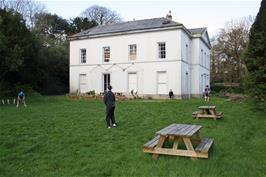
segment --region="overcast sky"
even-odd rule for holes
[[[224,27],[225,23],[233,19],[238,19],[242,17],[252,16],[256,16],[259,10],[261,0],[254,0],[250,1],[246,0],[238,1],[214,1],[198,1],[200,0],[192,1],[159,1],[161,0],[153,1],[150,0],[146,1],[113,1],[109,0],[101,1],[82,0],[78,1],[70,0],[40,0],[46,7],[47,10],[51,13],[55,13],[60,16],[67,19],[74,18],[78,16],[88,7],[93,5],[97,5],[104,6],[110,9],[115,11],[122,17],[124,21],[130,21],[134,19],[138,20],[143,19],[159,17],[164,17],[169,10],[173,11],[172,12],[173,20],[180,23],[184,24],[188,28],[207,27],[210,37],[218,32],[219,28]]]

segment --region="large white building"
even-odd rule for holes
[[[210,83],[210,50],[211,46],[206,28],[187,29],[184,25],[173,21],[168,18],[155,18],[149,19],[132,21],[95,27],[69,37],[70,45],[70,92],[78,92],[83,93],[94,90],[97,94],[106,91],[109,84],[112,84],[114,92],[121,92],[129,96],[131,90],[137,91],[139,96],[158,97],[162,97],[167,96],[170,89],[172,89],[176,98],[186,98],[192,96],[198,96],[202,94],[204,87]]]

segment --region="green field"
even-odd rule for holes
[[[29,177],[33,176],[44,177],[72,177],[85,176],[94,177],[111,176],[115,177],[122,176],[151,177],[174,177],[178,176],[187,177],[260,177],[266,177],[266,124],[265,113],[254,111],[249,103],[233,103],[221,98],[213,98],[209,104],[216,106],[218,111],[222,111],[225,115],[222,120],[201,119],[197,120],[192,119],[191,114],[197,107],[206,103],[199,99],[166,101],[150,100],[117,102],[116,116],[118,128],[106,129],[105,125],[104,106],[102,101],[73,100],[63,97],[36,97],[28,99],[28,107],[17,107],[9,105],[0,105],[0,177]],[[142,150],[143,144],[155,136],[155,132],[172,123],[185,123],[202,125],[201,137],[207,137],[214,138],[214,145],[209,153],[209,159],[202,159],[192,160],[186,157],[160,156],[157,161],[152,160],[151,154],[144,154]]]

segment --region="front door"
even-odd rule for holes
[[[87,78],[86,74],[80,74],[79,77],[79,92],[81,93],[85,93],[86,92],[87,84]]]
[[[167,78],[166,71],[161,71],[163,72],[157,72],[157,93],[160,94],[167,94]]]
[[[137,74],[135,73],[129,73],[128,76],[128,90],[129,94],[133,89],[134,93],[137,91],[138,91],[137,88]]]
[[[103,85],[104,91],[103,89],[104,92],[108,91],[108,87],[110,84],[110,74],[104,74],[103,77]]]

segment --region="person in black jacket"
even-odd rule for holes
[[[104,96],[104,103],[106,106],[106,118],[107,128],[111,128],[110,124],[110,120],[111,118],[112,126],[115,127],[116,127],[115,116],[114,117],[115,105],[115,96],[113,92],[110,90],[112,90],[112,86],[110,84],[108,87],[108,91]]]
[[[174,94],[173,93],[172,89],[170,89],[169,94],[169,99],[173,99]]]

